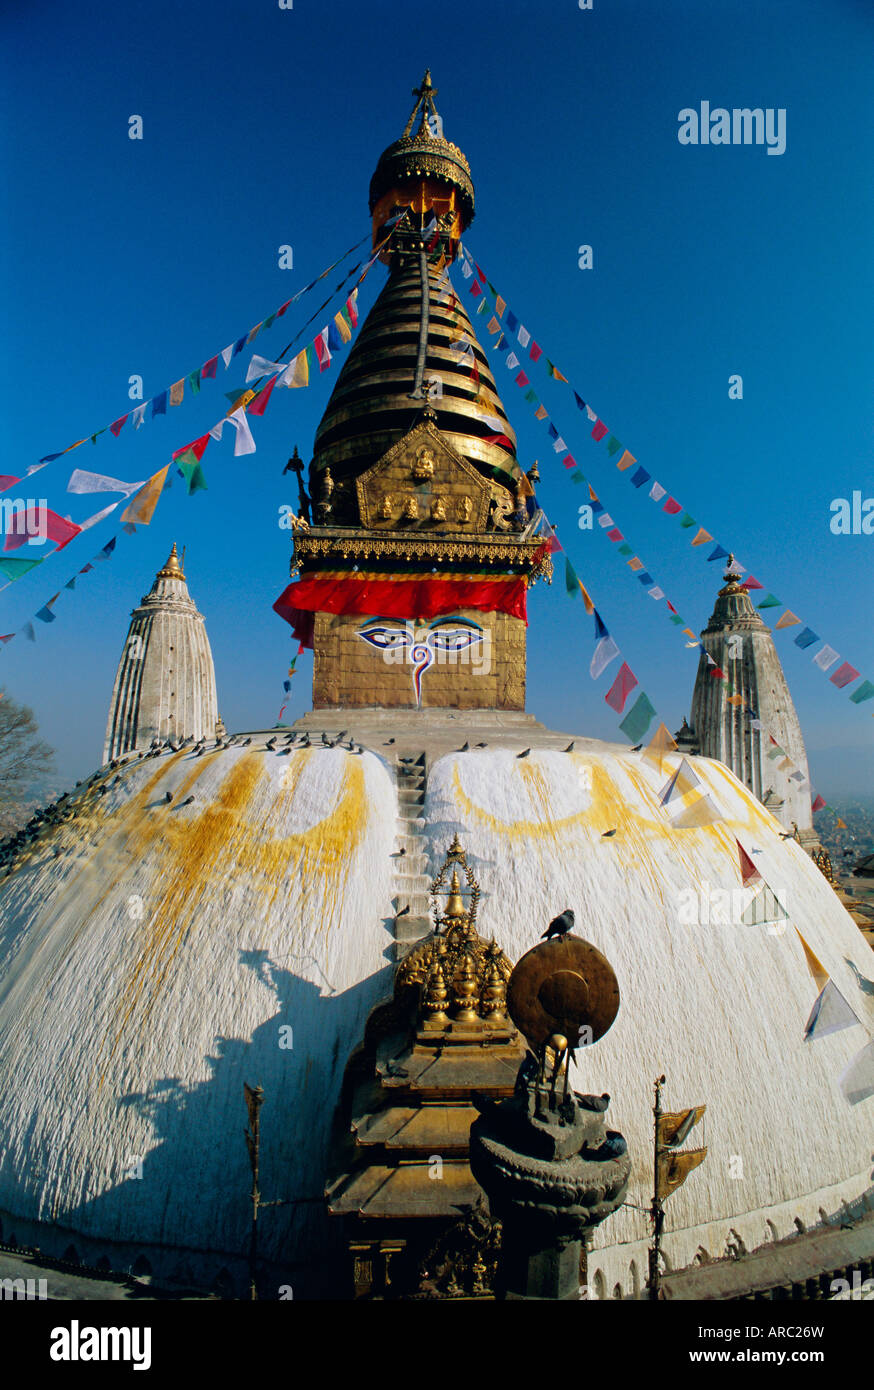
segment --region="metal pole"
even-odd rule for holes
[[[649,1300],[658,1300],[660,1282],[660,1273],[659,1262],[660,1244],[664,1214],[659,1189],[659,1120],[661,1115],[660,1090],[666,1079],[664,1074],[654,1082],[655,1099],[653,1111],[654,1119],[654,1181],[651,1214],[654,1226],[653,1239],[649,1254]]]

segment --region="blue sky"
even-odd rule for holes
[[[829,503],[856,490],[873,497],[872,420],[870,97],[874,12],[850,0],[623,3],[467,3],[437,27],[395,0],[297,0],[290,12],[267,0],[88,5],[10,3],[0,20],[2,65],[5,446],[0,471],[14,473],[124,414],[131,373],[152,397],[262,319],[368,231],[367,184],[381,150],[400,133],[425,66],[430,63],[446,134],[467,152],[476,186],[477,214],[467,244],[520,319],[641,463],[766,586],[865,675],[874,679],[871,536],[832,536]],[[223,717],[230,729],[272,724],[292,643],[271,605],[288,581],[289,535],[277,526],[280,505],[296,499],[281,470],[295,442],[306,460],[336,373],[304,392],[277,392],[255,431],[257,454],[234,460],[230,443],[211,444],[204,461],[209,490],[188,499],[179,480],[163,498],[150,527],[119,539],[114,557],[57,599],[56,622],[0,651],[0,682],[34,708],[65,784],[99,764],[109,697],[128,619],[174,540],[187,545],[190,591],[208,620]],[[495,368],[524,463],[540,459],[541,499],[631,668],[670,728],[688,711],[697,659],[601,534],[576,529],[581,490],[570,484],[498,355]],[[567,389],[533,368],[531,380],[622,531],[694,630],[709,617],[720,573],[592,441]],[[530,593],[528,708],[550,726],[613,739],[618,722],[588,674],[593,622],[565,595],[562,576]],[[80,521],[102,503],[64,492],[73,466],[134,480],[148,476],[224,414],[224,392],[241,383],[248,352],[194,398],[136,432],[102,436],[34,476],[33,492]],[[871,786],[872,705],[853,706],[793,643],[791,631],[776,638],[807,741],[815,783],[827,797]],[[677,113],[700,104],[786,108],[787,151],[770,157],[762,146],[680,146]],[[15,631],[118,530],[117,514],[0,595],[0,631]],[[278,352],[320,302],[311,294],[254,344],[268,358]],[[286,719],[310,706],[311,655],[301,658]],[[360,292],[365,312],[385,279],[378,266]],[[744,400],[728,400],[728,378],[743,375]],[[294,246],[294,270],[278,269],[280,245]],[[593,245],[594,269],[578,269],[580,244]],[[144,139],[128,139],[130,115],[143,116]]]

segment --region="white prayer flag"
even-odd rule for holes
[[[256,446],[249,426],[244,406],[231,413],[210,430],[209,434],[217,440],[221,440],[223,428],[226,423],[233,425],[236,431],[236,439],[234,451],[235,457],[256,452]]]
[[[603,528],[611,528],[615,524],[612,518],[606,513],[598,518],[598,524]]]
[[[874,1040],[869,1040],[851,1060],[839,1077],[839,1083],[844,1094],[850,1104],[856,1105],[874,1094]]]
[[[530,341],[530,334],[524,326],[520,325],[517,332],[517,339],[523,349],[529,345]]]
[[[556,453],[567,452],[567,446],[564,440],[560,437],[554,441],[553,448]]]
[[[77,469],[72,474],[68,483],[67,491],[79,494],[101,492],[121,492],[127,497],[144,485],[144,480],[131,483],[106,476]]]
[[[813,657],[813,663],[817,665],[822,671],[827,671],[839,658],[839,653],[827,644]]]
[[[470,279],[473,273],[470,265],[467,260],[462,260],[462,272],[465,279]]]
[[[597,422],[598,417],[595,411],[587,404],[585,408],[589,420],[593,423]]]
[[[233,343],[221,351],[220,355],[224,363],[226,370],[229,366],[233,352]]]
[[[273,362],[254,353],[248,368],[245,380],[247,384],[253,380],[261,376],[284,372],[288,364]]]
[[[860,1021],[845,998],[830,978],[816,999],[807,1023],[804,1036],[805,1041],[826,1036],[856,1024]]]
[[[89,529],[96,525],[115,510],[120,505],[123,498],[109,505],[83,522],[79,524],[82,531]]]
[[[520,366],[520,362],[515,353],[511,351],[508,355],[506,365],[509,370],[512,370]]]
[[[597,679],[610,663],[614,659],[620,654],[620,649],[609,635],[600,639],[596,647],[591,661],[590,672],[592,679]]]
[[[500,434],[505,434],[506,430],[506,422],[502,421],[497,417],[485,414],[482,414],[480,418],[492,428],[493,432]]]
[[[649,494],[651,499],[657,502],[666,496],[666,490],[661,485],[656,482],[654,482]]]
[[[147,406],[150,402],[146,402],[135,408],[131,416],[133,426],[135,430],[140,428],[144,422],[145,411]]]
[[[658,586],[654,586],[652,589],[648,590],[649,596],[655,600],[659,600],[665,597],[664,591]]]
[[[687,793],[700,785],[700,781],[684,756],[679,766],[660,794],[660,801],[662,806],[667,806],[674,800],[680,799]]]

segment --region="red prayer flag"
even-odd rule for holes
[[[358,321],[358,314],[356,301],[354,295],[350,295],[346,301],[346,309],[349,315],[350,320],[353,327],[357,327]]]
[[[627,664],[623,662],[616,679],[605,696],[605,701],[618,713],[622,713],[629,694],[638,684],[637,679]]]
[[[596,423],[591,432],[592,437],[596,442],[600,442],[608,432],[607,426],[599,419]]]
[[[201,368],[201,379],[208,378],[216,378],[218,357],[216,356],[207,361]]]
[[[49,508],[30,507],[23,513],[17,513],[15,519],[16,531],[7,533],[3,550],[7,551],[20,548],[30,539],[39,536],[56,542],[56,550],[63,549],[83,528],[67,520]],[[20,524],[23,530],[17,530]],[[41,520],[45,523],[41,527]]]
[[[512,443],[506,435],[502,434],[496,434],[494,435],[488,435],[483,437],[483,441],[492,444],[499,445],[512,451]]]
[[[671,515],[675,515],[681,511],[682,507],[680,503],[676,501],[673,497],[669,497],[662,510]]]
[[[822,809],[827,805],[822,795],[818,795],[812,804],[812,811],[815,813]]]
[[[568,454],[563,461],[565,468],[572,469],[576,467],[576,462],[572,456]]]
[[[515,379],[516,384],[521,388],[530,384],[529,379],[524,372],[520,370]]]
[[[717,666],[710,667],[710,675],[715,678],[720,679],[725,679],[725,673]]]
[[[840,688],[846,686],[858,677],[859,671],[854,668],[848,663],[844,662],[830,678],[830,681]]]
[[[291,303],[292,300],[290,299],[283,304],[277,311],[276,317],[282,317]]]
[[[118,436],[121,429],[128,418],[128,414],[125,414],[124,416],[114,422],[110,426],[110,430],[116,438]]]
[[[532,340],[530,347],[529,353],[531,360],[536,362],[542,354],[542,349],[538,346],[536,342]]]
[[[474,262],[476,269],[477,273],[482,284],[484,285],[487,283],[485,274],[484,273],[477,263]]]
[[[178,458],[189,451],[191,451],[199,462],[202,458],[210,439],[209,433],[207,433],[189,444],[179,449],[171,455],[174,460]]]
[[[21,481],[21,479],[12,475],[0,475],[0,491],[3,491],[13,486]]]
[[[747,590],[763,589],[763,585],[757,580],[751,576],[740,586],[744,589]]]
[[[757,882],[761,881],[761,876],[754,862],[744,849],[738,840],[736,840],[739,855],[741,876],[743,886],[747,886],[750,882]]]
[[[608,539],[613,542],[621,541],[624,539],[622,534],[615,526],[612,530],[608,530],[607,535]]]
[[[247,408],[248,414],[260,416],[263,415],[273,390],[278,379],[278,374],[275,374],[266,384],[250,403]]]

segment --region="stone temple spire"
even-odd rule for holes
[[[117,671],[106,733],[104,762],[135,749],[148,749],[154,739],[213,738],[219,721],[213,659],[203,620],[188,592],[181,561],[174,542],[169,558],[159,571],[149,593],[134,611]]]
[[[813,826],[806,754],[801,729],[770,629],[760,617],[730,563],[709,622],[701,634],[703,647],[716,664],[715,669],[702,652],[692,698],[691,730],[685,727],[700,754],[723,761],[790,832],[797,825],[799,840],[809,850],[818,843]],[[771,734],[793,765],[781,770],[782,756],[768,757],[773,748]],[[717,667],[729,677],[729,686],[710,675]],[[753,729],[749,709],[754,710],[763,728]],[[727,703],[732,690],[743,699],[739,705]],[[802,772],[804,783],[790,777],[793,772]]]

